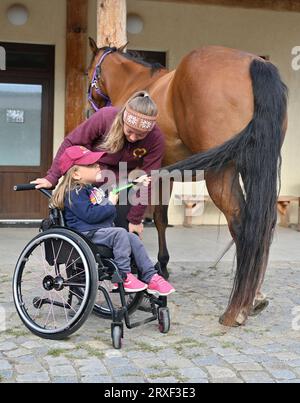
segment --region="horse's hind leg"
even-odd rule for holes
[[[211,172],[207,172],[205,176],[208,191],[210,196],[215,204],[224,214],[227,220],[230,232],[236,244],[238,243],[240,231],[241,213],[245,202],[243,192],[239,182],[239,176],[234,166],[231,166],[218,173]],[[226,313],[221,318],[226,324]],[[239,250],[237,246],[237,259],[240,259]],[[243,322],[246,317],[240,321]]]
[[[233,165],[220,173],[206,172],[206,182],[209,193],[216,206],[223,212],[226,217],[231,234],[237,246],[237,260],[241,259],[241,254],[238,245],[241,227],[241,214],[245,201],[243,192],[240,184],[239,177]],[[256,292],[253,309],[249,312],[246,310],[242,310],[236,319],[235,325],[243,324],[246,321],[248,314],[253,315],[257,314],[263,310],[269,303],[260,291],[263,281],[263,276],[260,280],[259,286]],[[226,313],[220,317],[222,323],[227,324],[226,319]],[[264,273],[267,265],[267,256],[265,256],[263,265],[265,270],[261,271]],[[228,311],[230,307],[228,307],[226,312]]]

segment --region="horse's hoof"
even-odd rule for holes
[[[225,314],[224,314],[219,317],[219,323],[224,326],[231,327],[239,327],[245,325],[246,319],[246,318],[243,314],[239,314],[235,321],[231,324],[225,324]]]
[[[256,316],[262,312],[263,310],[267,308],[269,304],[269,300],[265,298],[266,299],[260,300],[255,300],[254,304],[249,313],[249,316]]]
[[[166,267],[161,267],[161,265],[158,261],[155,266],[154,266],[158,273],[160,275],[165,279],[167,280],[169,277],[169,273]]]

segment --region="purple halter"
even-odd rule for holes
[[[96,112],[100,110],[100,109],[96,104],[94,100],[93,101],[92,92],[93,88],[95,88],[96,93],[101,96],[104,100],[105,102],[105,106],[111,106],[112,104],[110,98],[102,92],[98,85],[99,77],[100,79],[99,74],[101,70],[101,66],[106,57],[111,53],[112,53],[116,50],[113,49],[108,49],[108,50],[104,52],[95,68],[95,69],[89,90],[88,95],[88,99],[91,105]]]

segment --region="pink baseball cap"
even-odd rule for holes
[[[60,157],[59,161],[59,165],[62,176],[74,165],[80,165],[84,166],[91,165],[99,161],[103,156],[107,154],[106,152],[93,152],[83,146],[73,146],[67,148]]]

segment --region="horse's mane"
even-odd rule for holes
[[[125,53],[121,52],[116,48],[106,47],[102,47],[102,48],[98,50],[103,50],[105,51],[111,49],[115,52],[117,52],[127,59],[150,69],[151,69],[151,74],[166,68],[164,66],[157,62],[151,63],[146,61],[141,55],[138,51],[134,51],[132,50]]]

